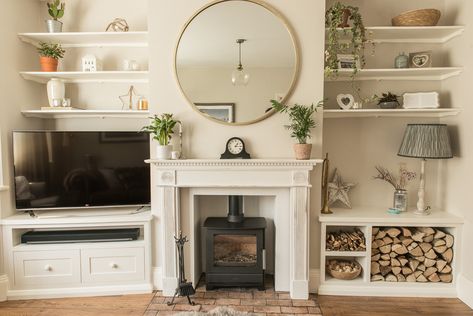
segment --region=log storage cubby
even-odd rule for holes
[[[369,207],[360,207],[351,209],[333,209],[334,214],[322,214],[318,217],[321,224],[321,250],[319,295],[407,296],[456,297],[456,280],[459,270],[457,264],[461,255],[460,248],[463,219],[446,212],[435,211],[429,216],[419,217],[412,212],[408,212],[397,215],[388,214],[383,208]],[[359,276],[352,280],[335,279],[327,270],[328,263],[332,260],[357,261],[363,268]]]

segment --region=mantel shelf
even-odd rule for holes
[[[330,119],[345,118],[363,118],[374,117],[378,118],[383,117],[414,117],[418,118],[422,117],[429,118],[438,118],[458,115],[462,111],[457,108],[437,108],[435,109],[364,109],[352,110],[330,109],[324,109],[324,118]]]
[[[118,118],[129,119],[127,118],[136,119],[147,119],[149,116],[149,111],[129,110],[82,110],[79,109],[75,110],[25,110],[21,112],[25,117],[47,119],[60,119],[83,118]]]
[[[363,69],[359,70],[354,80],[357,81],[381,81],[385,80],[400,81],[412,80],[413,81],[438,81],[447,79],[458,75],[462,72],[463,68],[459,67],[433,67],[429,68],[419,68],[397,69]],[[349,69],[340,69],[338,72],[338,77],[334,78],[327,78],[324,80],[328,82],[339,81],[351,81],[352,79],[353,70]]]
[[[59,43],[65,48],[88,47],[148,47],[148,31],[143,31],[141,32],[73,32],[51,33],[22,33],[18,34],[19,38],[23,41],[38,47],[40,42],[48,42]]]
[[[42,84],[46,83],[52,78],[62,79],[66,83],[148,83],[148,71],[108,71],[86,72],[78,71],[56,72],[43,72],[39,71],[37,72],[20,72],[20,74],[24,79],[34,81]]]
[[[367,37],[370,42],[377,43],[413,43],[417,44],[422,43],[443,44],[461,35],[464,32],[465,26],[431,26],[433,27],[425,26],[402,27],[386,26],[372,26],[370,27],[366,27]],[[343,28],[339,30],[343,33]],[[347,34],[350,29],[346,29]],[[342,40],[345,40],[342,34]]]

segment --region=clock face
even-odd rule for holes
[[[227,145],[227,148],[230,153],[235,155],[241,153],[243,150],[244,146],[242,140],[237,138],[230,139]]]

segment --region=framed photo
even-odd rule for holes
[[[201,112],[221,121],[232,123],[234,122],[234,113],[235,103],[195,103],[195,105]]]
[[[432,51],[423,51],[425,52],[420,52],[410,53],[409,56],[409,67],[412,68],[428,68],[432,66]]]
[[[356,68],[359,69],[361,68],[360,64],[360,60],[354,55],[341,54],[337,54],[338,64],[338,69],[351,69],[355,68],[354,65],[356,65]]]
[[[100,133],[99,134],[99,139],[100,143],[104,143],[125,142],[149,142],[149,133],[141,132],[102,132]]]

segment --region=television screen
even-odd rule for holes
[[[70,132],[36,131],[15,131],[13,135],[13,153],[15,184],[16,208],[20,210],[33,210],[42,209],[148,205],[150,201],[150,166],[143,161],[150,157],[149,144],[149,135],[145,133],[129,132]]]

